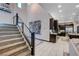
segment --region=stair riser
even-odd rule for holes
[[[27,48],[25,48],[17,52],[10,55],[11,56],[16,56],[21,53],[24,52],[25,52],[29,49]]]
[[[1,36],[6,35],[10,35],[19,34],[21,33],[4,33],[6,34],[3,33],[1,34],[0,35]]]
[[[16,56],[30,56],[31,55],[31,51],[29,49],[28,51],[28,47],[26,51],[26,49],[24,50],[20,53],[13,54]]]
[[[19,31],[9,32],[11,31],[6,32],[8,31],[4,32],[0,32],[0,35],[4,35],[11,34],[20,34],[20,32]]]
[[[19,35],[15,35],[17,36],[12,36],[0,37],[0,41],[3,40],[7,39],[18,38],[23,36]]]
[[[6,30],[3,29],[1,30],[0,31],[0,32],[7,31],[5,32],[10,31],[19,31],[15,29],[10,30],[9,28],[9,30],[5,29]]]
[[[26,43],[21,43],[23,44],[20,44],[13,46],[0,50],[0,56],[2,53],[6,53],[6,52],[14,49],[18,47],[26,45],[24,44]]]
[[[17,28],[17,26],[0,26],[0,28]]]
[[[15,26],[0,26],[0,28],[18,28]]]
[[[15,43],[23,41],[23,39],[15,39],[17,40],[7,41],[0,43],[0,47],[3,46]]]
[[[22,49],[17,51],[13,53],[8,55],[9,56],[14,56],[14,53],[16,56],[16,54],[25,49],[27,49],[27,47],[23,48]]]
[[[0,26],[15,26],[17,25],[11,24],[0,24]]]
[[[0,23],[0,26],[17,26],[15,25],[6,25],[8,24],[4,25],[6,24],[2,25]]]
[[[8,29],[10,28],[0,28],[0,31],[18,31],[18,29],[17,28],[13,29],[15,28]]]

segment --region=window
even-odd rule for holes
[[[66,26],[66,32],[68,33],[72,33],[73,31],[73,27],[69,26]]]
[[[17,5],[20,9],[22,6],[22,4],[21,3],[17,3]]]

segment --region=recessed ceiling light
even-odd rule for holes
[[[60,14],[62,11],[63,10],[59,10]]]
[[[56,6],[59,8],[60,8],[63,6],[61,5]]]
[[[76,15],[76,13],[72,13],[72,15]]]
[[[77,8],[79,8],[79,5],[74,6]]]

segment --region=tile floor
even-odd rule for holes
[[[68,38],[66,37],[59,37],[58,36],[57,41],[56,43],[52,43],[39,40],[36,40],[35,43],[36,43],[35,46],[35,55],[38,56],[60,56],[67,55],[68,52],[69,54],[69,49]]]

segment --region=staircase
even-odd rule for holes
[[[24,39],[20,33],[18,29],[15,25],[9,24],[2,24],[4,25],[0,25],[0,56],[27,56],[31,55],[31,52],[28,48],[28,46],[24,40]]]

